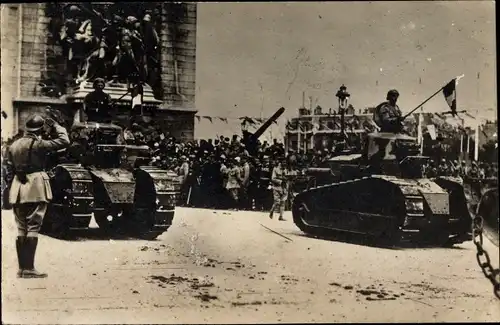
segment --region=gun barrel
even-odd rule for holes
[[[254,140],[255,139],[258,139],[269,127],[272,123],[273,123],[284,113],[285,109],[286,108],[282,107],[276,111],[264,124],[259,127],[253,135]]]

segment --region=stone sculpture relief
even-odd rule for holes
[[[141,82],[153,85],[157,82],[160,72],[160,40],[155,27],[155,21],[161,19],[161,12],[156,8],[157,4],[121,3],[101,2],[99,3],[57,3],[60,15],[53,30],[57,32],[56,39],[63,48],[63,55],[67,58],[68,70],[75,85],[97,78],[124,83],[130,82],[134,83]]]

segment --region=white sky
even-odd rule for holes
[[[362,3],[353,2],[299,3],[198,3],[197,56],[197,83],[196,104],[199,114],[225,117],[260,116],[268,117],[282,105],[288,109],[279,121],[282,128],[287,118],[295,116],[302,101],[302,91],[306,91],[306,107],[309,103],[308,96],[313,96],[313,102],[325,108],[337,106],[334,95],[341,84],[345,83],[351,95],[351,103],[357,108],[374,105],[384,100],[388,89],[397,88],[401,94],[399,104],[403,111],[409,111],[454,77],[465,74],[457,87],[458,110],[469,109],[471,113],[492,118],[496,113],[495,9],[492,1],[443,2],[384,2]],[[231,127],[206,121],[196,125],[196,136],[208,137],[212,134],[239,132],[239,122],[233,119]],[[447,107],[444,97],[440,94],[425,105],[426,111],[445,111]]]

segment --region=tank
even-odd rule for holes
[[[151,240],[168,230],[174,217],[176,196],[176,177],[171,172],[150,166],[151,156],[149,147],[143,146],[117,144],[117,137],[122,131],[122,127],[109,123],[84,122],[74,124],[69,130],[71,146],[57,156],[55,165],[49,173],[53,196],[45,218],[42,231],[60,237],[66,237],[72,229],[88,229],[93,216],[99,227],[109,236],[120,234]]]
[[[317,178],[316,185],[296,195],[292,204],[293,222],[305,233],[333,238],[344,234],[348,234],[395,246],[403,245],[407,243],[443,246],[447,246],[470,240],[471,217],[465,196],[462,180],[458,178],[443,177],[430,179],[424,177],[423,167],[429,158],[418,155],[419,150],[416,139],[402,134],[382,133],[372,133],[367,135],[366,144],[361,152],[344,152],[329,160],[327,166],[310,170],[311,174],[322,175]]]

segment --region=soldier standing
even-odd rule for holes
[[[46,119],[38,115],[34,115],[26,121],[26,132],[24,136],[16,141],[9,147],[8,156],[12,164],[13,170],[15,175],[10,189],[9,200],[12,205],[18,230],[18,236],[16,240],[16,247],[19,265],[18,278],[40,278],[48,276],[34,269],[34,261],[38,240],[38,236],[49,202],[52,198],[52,194],[49,181],[49,176],[44,172],[47,153],[67,147],[70,143],[66,129],[59,125],[50,118]],[[41,135],[45,123],[50,126],[54,135],[51,140],[42,140]]]
[[[188,160],[186,156],[182,155],[180,158],[181,165],[178,167],[177,172],[178,177],[181,187],[181,202],[179,202],[183,205],[187,203],[187,196],[189,188],[189,183],[187,182],[190,171]]]
[[[85,121],[102,122],[106,122],[111,120],[111,116],[110,112],[111,106],[111,99],[110,95],[104,92],[105,84],[104,79],[100,78],[95,78],[93,85],[94,90],[85,96],[84,101],[84,107],[85,115],[83,119]]]
[[[264,156],[261,164],[259,169],[259,176],[258,199],[258,204],[256,204],[259,208],[259,209],[264,211],[269,209],[273,203],[270,204],[270,200],[271,194],[270,188],[271,172],[269,158],[268,156]]]
[[[247,209],[251,210],[252,206],[251,204],[251,200],[249,198],[249,194],[250,174],[251,170],[250,165],[248,161],[248,157],[244,155],[243,155],[242,159],[241,174],[240,200],[240,205],[242,209]]]
[[[277,160],[277,165],[273,168],[271,180],[273,192],[273,196],[274,200],[269,216],[272,220],[274,211],[278,208],[279,210],[279,221],[286,221],[283,217],[286,201],[288,197],[287,175],[287,171],[283,165],[284,158],[280,157]]]
[[[380,104],[375,109],[373,118],[375,123],[380,127],[380,131],[383,132],[398,133],[402,132],[403,128],[402,122],[403,120],[401,112],[397,104],[396,103],[399,96],[399,92],[394,89],[388,91],[386,98],[388,100]]]

